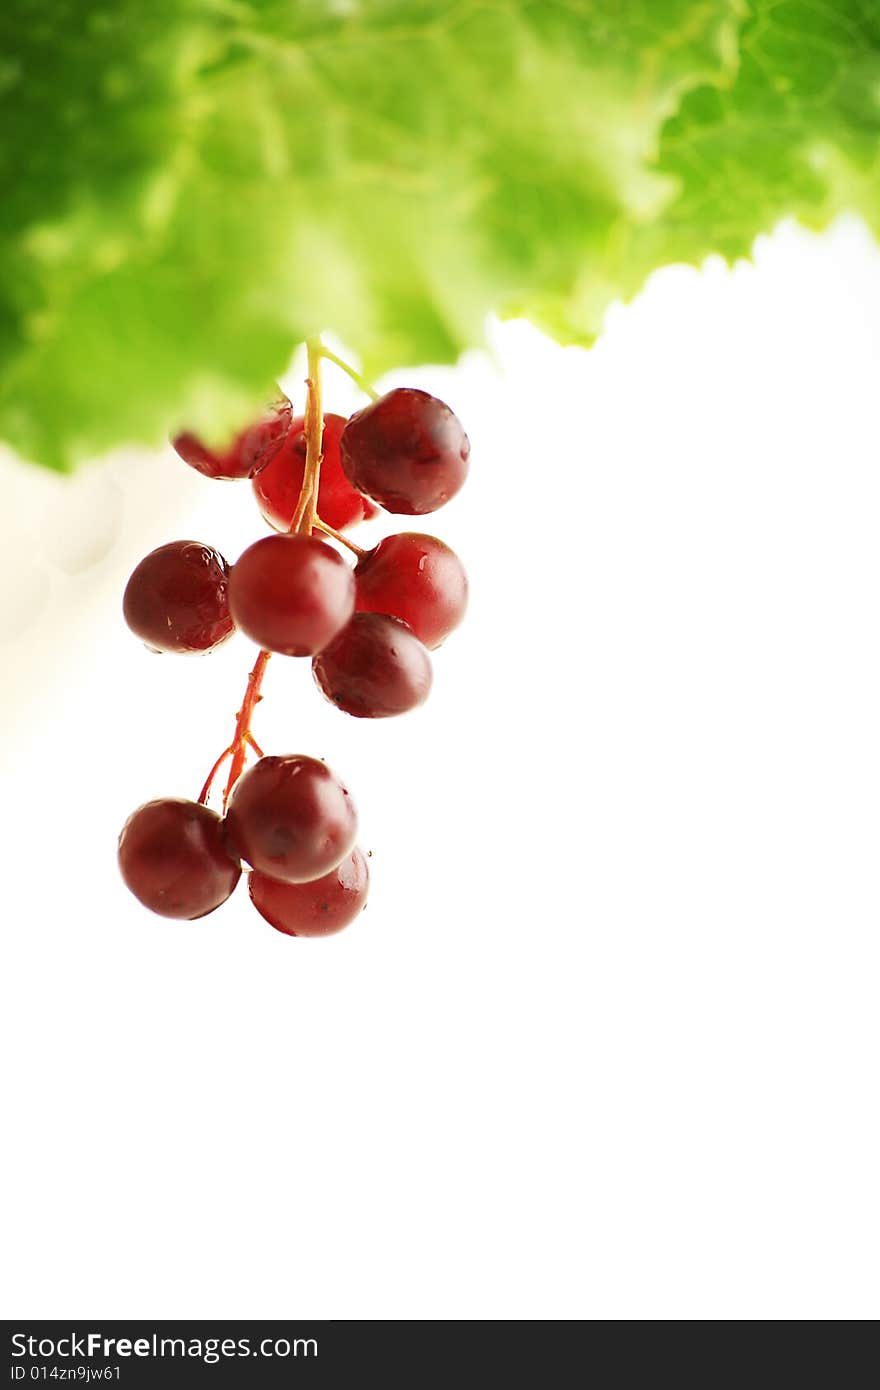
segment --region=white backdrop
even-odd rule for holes
[[[522,323],[492,329],[495,356],[400,376],[448,398],[473,438],[473,477],[456,502],[424,523],[460,551],[473,579],[470,618],[437,655],[430,704],[402,721],[349,721],[320,699],[305,663],[272,661],[254,731],[268,751],[322,754],[353,788],[373,871],[372,902],[354,927],[329,941],[287,940],[256,917],[243,889],[218,913],[193,925],[155,919],[126,894],[115,872],[115,838],[128,811],[157,794],[193,795],[228,737],[254,649],[241,637],[207,660],[149,656],[121,624],[123,582],[143,552],[171,538],[207,539],[232,558],[264,529],[245,486],[210,484],[168,455],[114,460],[70,486],[6,460],[2,470],[2,824],[6,857],[2,989],[6,1089],[4,1314],[9,1317],[852,1318],[876,1316],[880,711],[877,379],[880,362],[880,255],[859,226],[843,224],[821,241],[788,227],[758,246],[756,266],[664,270],[631,308],[614,310],[594,351],[560,350]],[[327,407],[348,410],[358,400],[344,378],[327,368]]]

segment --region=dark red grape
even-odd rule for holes
[[[144,906],[165,917],[192,920],[212,912],[230,896],[240,878],[241,866],[227,851],[221,820],[211,809],[186,799],[165,798],[145,803],[128,818],[119,838],[118,861],[125,884]]]
[[[309,882],[331,872],[352,849],[357,831],[357,815],[348,790],[322,761],[303,755],[261,757],[237,782],[230,798],[225,822],[228,841],[232,850],[255,868],[273,878],[293,883]]]
[[[418,706],[427,698],[432,682],[431,662],[427,650],[407,625],[398,619],[384,614],[360,612],[355,614],[345,628],[313,659],[313,673],[319,686],[329,701],[345,712],[356,717],[377,718],[401,714]]]
[[[396,388],[352,416],[343,432],[340,443],[341,465],[351,485],[390,512],[417,516],[440,508],[458,492],[467,476],[470,445],[459,420],[447,405],[424,391],[408,388]]]
[[[278,531],[288,531],[294,518],[303,482],[306,453],[306,443],[303,417],[297,417],[292,423],[290,432],[280,452],[253,482],[253,490],[263,516],[268,523]],[[342,530],[376,514],[378,510],[371,501],[352,488],[342,470],[339,451],[340,436],[347,422],[342,416],[329,414],[324,417],[321,466],[317,510],[321,519],[336,530]]]
[[[355,569],[357,590],[356,607],[359,611],[389,614],[404,621],[428,648],[436,648],[462,620],[466,609],[468,589],[465,571],[455,552],[435,537],[414,533],[398,533],[385,538],[359,561]]]
[[[184,432],[173,439],[173,447],[188,464],[205,476],[216,479],[237,480],[252,478],[263,469],[276,457],[290,431],[292,418],[292,405],[286,397],[281,397],[269,405],[262,416],[250,426],[238,434],[224,450],[212,450],[192,433]]]
[[[148,554],[133,571],[124,592],[123,613],[129,628],[154,651],[186,653],[205,652],[225,641],[235,629],[228,602],[229,568],[224,558],[212,547],[195,541],[177,541],[162,546]]]
[[[348,621],[354,609],[355,588],[353,572],[338,553],[318,539],[293,535],[270,535],[249,546],[232,569],[229,582],[229,606],[235,622],[260,648],[291,656],[312,656],[328,643]]]
[[[335,933],[350,924],[365,906],[368,891],[369,877],[366,858],[357,846],[336,868],[313,882],[297,884],[280,882],[256,871],[250,872],[248,886],[251,899],[258,912],[278,931],[292,936],[319,937]]]

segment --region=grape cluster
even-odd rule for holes
[[[203,653],[213,650],[239,629],[261,649],[238,716],[233,741],[217,761],[197,801],[169,797],[148,802],[130,815],[119,838],[119,864],[126,885],[145,906],[166,917],[194,920],[213,911],[230,896],[247,864],[250,901],[277,931],[295,936],[323,936],[347,926],[365,906],[369,877],[366,857],[356,845],[357,815],[348,789],[323,761],[303,754],[265,756],[251,733],[250,721],[270,654],[310,658],[318,690],[338,709],[356,718],[382,718],[407,712],[425,701],[432,684],[431,651],[462,621],[467,601],[467,576],[455,552],[434,536],[408,531],[387,536],[365,551],[344,536],[344,530],[383,511],[412,516],[434,511],[456,494],[466,478],[470,443],[450,407],[424,391],[398,388],[374,400],[350,418],[322,414],[311,372],[306,416],[294,417],[287,397],[273,402],[258,421],[218,453],[190,433],[174,439],[177,454],[206,477],[251,480],[258,507],[275,532],[254,542],[231,567],[212,546],[189,540],[166,544],[145,557],[130,576],[122,604],[127,625],[154,652]],[[221,816],[207,806],[213,780],[226,759],[231,760]],[[332,547],[331,539],[356,555],[354,566]],[[258,759],[246,767],[249,751]]]

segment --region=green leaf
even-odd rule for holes
[[[7,0],[0,27],[0,432],[24,456],[61,469],[127,441],[157,442],[183,424],[217,438],[244,419],[286,367],[296,342],[325,329],[349,344],[370,373],[426,361],[450,361],[482,339],[486,313],[525,314],[564,341],[589,342],[599,332],[608,303],[635,293],[654,268],[672,261],[747,255],[755,236],[788,214],[818,228],[846,207],[880,228],[880,0],[300,0],[103,0]]]

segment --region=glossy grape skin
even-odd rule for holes
[[[322,761],[304,755],[264,756],[238,779],[229,800],[224,829],[232,852],[269,877],[292,883],[309,882],[331,872],[352,849],[357,834],[357,815],[348,790]]]
[[[191,920],[202,917],[215,910],[231,895],[241,874],[241,866],[227,851],[221,819],[207,807],[185,799],[165,798],[145,803],[128,818],[119,837],[118,862],[125,884],[144,906],[164,917]]]
[[[235,622],[260,648],[290,656],[312,656],[333,639],[348,621],[354,609],[355,586],[352,568],[328,545],[316,538],[281,534],[264,537],[248,548],[232,568],[229,583],[229,607]]]
[[[394,514],[419,515],[437,510],[457,493],[467,477],[470,445],[459,420],[445,403],[423,391],[411,388],[396,388],[352,416],[341,436],[340,451],[343,470],[351,485]]]
[[[290,432],[278,454],[253,482],[253,491],[264,519],[277,530],[284,532],[289,530],[295,514],[302,486],[306,456],[306,445],[303,416],[293,419]],[[328,413],[324,418],[321,466],[317,510],[321,519],[336,530],[342,530],[377,514],[377,509],[372,502],[354,489],[343,474],[339,451],[339,440],[347,422],[344,417]]]
[[[341,863],[327,874],[311,882],[299,884],[284,883],[253,870],[248,877],[248,889],[253,905],[269,924],[281,933],[299,937],[322,937],[338,932],[351,923],[364,908],[368,894],[369,876],[366,858],[360,849],[356,847]]]
[[[261,417],[235,437],[225,450],[212,450],[191,432],[180,433],[172,442],[177,453],[192,467],[206,477],[223,480],[240,480],[254,477],[275,458],[283,446],[291,428],[292,418],[292,403],[284,396],[269,404]]]
[[[407,625],[398,619],[383,613],[356,613],[343,630],[313,659],[313,671],[317,684],[329,701],[341,710],[355,717],[380,718],[402,714],[425,702],[431,687],[432,667],[427,650]]]
[[[355,569],[357,611],[389,614],[404,621],[427,648],[436,648],[462,621],[467,605],[468,589],[466,573],[455,552],[436,537],[406,531],[386,537],[360,560]]]
[[[177,541],[161,546],[146,556],[133,571],[123,596],[123,614],[130,629],[154,652],[201,653],[214,648],[227,639],[235,629],[228,602],[229,568],[224,558],[212,547],[196,541]]]

